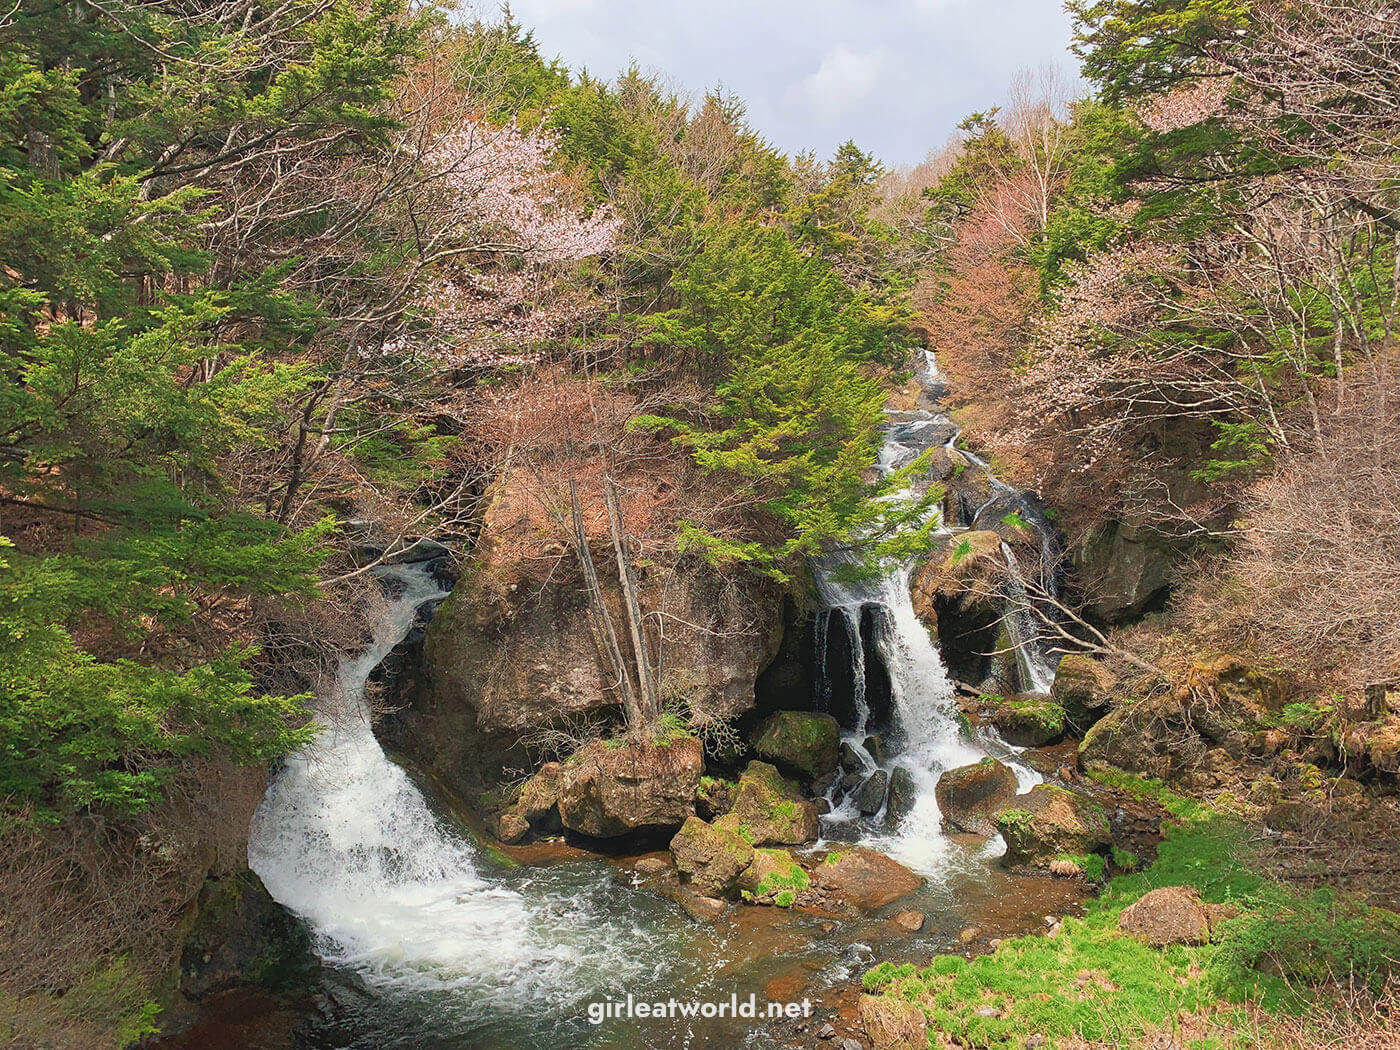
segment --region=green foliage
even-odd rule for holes
[[[1341,898],[1324,888],[1302,895],[1275,885],[1266,885],[1240,902],[1242,914],[1226,924],[1220,947],[1211,960],[1211,977],[1224,992],[1237,994],[1251,986],[1260,970],[1306,985],[1334,982],[1363,984],[1378,993],[1400,966],[1400,914]]]
[[[917,1002],[937,1030],[960,1044],[992,1048],[1021,1047],[1030,1035],[1119,1043],[1132,1042],[1169,1024],[1180,1013],[1207,1009],[1217,1024],[1247,1032],[1250,1002],[1271,1011],[1299,1008],[1309,995],[1305,984],[1354,975],[1377,988],[1393,967],[1399,915],[1321,894],[1303,895],[1268,882],[1248,869],[1244,828],[1227,818],[1212,817],[1168,828],[1156,862],[1144,873],[1115,877],[1087,907],[1084,919],[1066,918],[1057,937],[1034,936],[1003,941],[995,953],[974,958],[939,956],[923,969],[883,962],[863,975],[865,990]],[[1239,917],[1228,922],[1219,944],[1153,948],[1116,930],[1120,912],[1153,887],[1194,885],[1208,901],[1230,901],[1242,910]],[[1302,983],[1292,987],[1281,975]]]
[[[740,223],[710,229],[705,249],[675,281],[684,305],[646,320],[648,340],[670,353],[690,356],[701,374],[716,377],[714,415],[718,421],[651,415],[634,420],[634,427],[669,433],[705,470],[725,473],[745,496],[763,507],[784,538],[772,543],[730,540],[692,524],[682,526],[681,545],[717,562],[744,562],[782,579],[792,561],[819,553],[829,544],[863,541],[880,555],[895,555],[925,546],[933,522],[928,511],[937,494],[907,504],[878,500],[904,481],[905,472],[874,485],[863,478],[877,455],[885,394],[880,383],[866,374],[865,362],[888,361],[904,350],[904,332],[865,296],[850,289],[818,257],[807,254],[781,229]]]
[[[1084,74],[1101,86],[1104,100],[1113,105],[1165,91],[1201,75],[1211,46],[1249,27],[1249,3],[1245,0],[1069,0],[1066,6],[1076,21],[1075,53],[1082,59]]]

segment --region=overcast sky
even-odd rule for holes
[[[750,123],[772,143],[790,153],[810,147],[825,157],[849,137],[890,165],[915,163],[944,142],[961,117],[999,102],[1017,69],[1055,62],[1071,70],[1069,21],[1058,0],[611,0],[511,0],[517,20],[533,28],[545,54],[597,75],[614,75],[634,59],[644,70],[667,73],[677,87],[696,94],[719,83],[748,102]]]

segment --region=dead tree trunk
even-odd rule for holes
[[[571,478],[570,485],[574,542],[583,572],[594,624],[600,638],[602,648],[617,680],[616,688],[621,698],[627,722],[631,729],[640,729],[645,722],[636,697],[613,623],[604,601],[596,570],[589,549],[576,480]]]
[[[652,720],[660,715],[659,687],[653,662],[649,654],[632,565],[626,550],[626,541],[621,510],[613,478],[605,476],[605,500],[616,558],[619,583],[622,591],[629,630],[635,656],[641,706],[645,715]]]

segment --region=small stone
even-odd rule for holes
[[[1039,1033],[1035,1033],[1026,1038],[1025,1044],[1026,1050],[1038,1050],[1045,1045],[1046,1039],[1044,1035]]]
[[[860,1042],[852,1038],[845,1038],[841,1044],[841,1050],[864,1050]]]
[[[1002,939],[998,938],[993,938],[988,943],[989,951],[996,952],[1002,944]]]
[[[911,932],[916,932],[924,927],[925,915],[917,911],[910,910],[898,913],[893,920],[896,925]]]
[[[657,874],[671,868],[671,863],[668,858],[659,856],[645,856],[638,859],[634,866],[637,873],[645,875]]]
[[[836,1034],[834,1027],[830,1023],[826,1023],[819,1029],[817,1034],[820,1039],[829,1040],[834,1038]]]
[[[976,940],[981,934],[980,929],[974,926],[970,926],[963,929],[959,934],[959,941],[966,944]]]
[[[996,1018],[1000,1016],[1000,1012],[997,1007],[989,1005],[983,1005],[975,1008],[976,1015],[983,1018]]]

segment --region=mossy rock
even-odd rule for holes
[[[687,819],[669,844],[678,872],[703,895],[714,897],[732,896],[737,891],[741,875],[753,864],[755,852],[752,846],[733,829],[717,824],[709,824],[697,817],[693,816]]]
[[[1051,696],[1064,710],[1068,729],[1076,734],[1083,735],[1110,710],[1117,686],[1116,676],[1103,662],[1085,654],[1071,653],[1061,657],[1052,687]]]
[[[837,768],[839,762],[840,726],[832,715],[792,711],[778,711],[760,725],[752,740],[755,751],[787,772],[811,780],[817,780]]]
[[[994,706],[989,717],[1003,738],[1015,747],[1038,747],[1052,744],[1062,739],[1066,726],[1066,711],[1060,704],[1047,697],[1025,696],[1004,700]]]
[[[758,903],[774,903],[780,906],[792,906],[798,893],[809,888],[811,884],[811,878],[789,851],[782,849],[754,849],[753,862],[742,874],[738,884],[748,900]]]
[[[801,845],[816,838],[819,819],[812,803],[802,798],[795,785],[784,779],[775,767],[764,762],[754,761],[745,769],[733,794],[733,802],[729,812],[716,821],[716,825],[727,828],[754,846],[784,846]]]
[[[997,816],[996,827],[1008,846],[1003,861],[1009,866],[1030,865],[1047,869],[1062,855],[1080,856],[1101,851],[1110,845],[1110,826],[1104,809],[1083,796],[1061,788],[1042,784],[1015,799],[1013,805]]]

